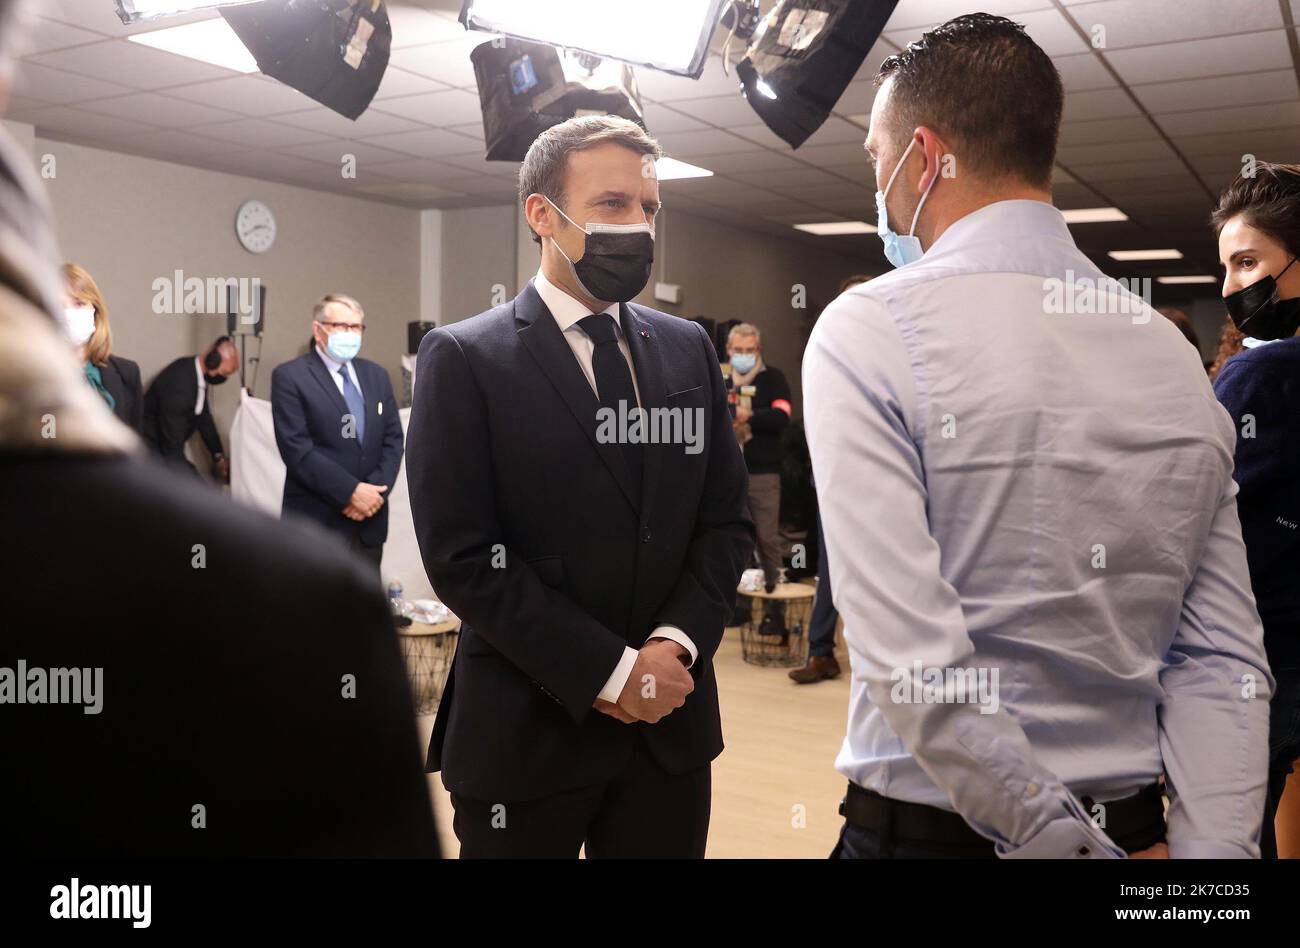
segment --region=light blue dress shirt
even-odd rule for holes
[[[361,388],[358,376],[351,360],[346,363],[340,362],[329,355],[318,345],[314,348],[323,363],[340,394],[344,395],[344,388],[342,378],[338,372],[346,365],[348,376],[352,383],[364,397],[364,393]]]
[[[836,604],[843,618],[853,667],[848,732],[835,765],[851,781],[890,797],[955,810],[1008,857],[1123,857],[1099,828],[1106,802],[1130,796],[1165,774],[1171,801],[1167,819],[1170,856],[1257,857],[1267,769],[1269,674],[1236,511],[1232,423],[1215,399],[1198,356],[1172,324],[1126,293],[1090,316],[1084,291],[1118,289],[1076,247],[1060,212],[1042,201],[1018,200],[990,204],[954,222],[919,261],[847,291],[830,305],[815,326],[802,365],[807,424]],[[949,690],[922,687],[941,674]],[[1103,805],[1085,813],[1082,795]]]

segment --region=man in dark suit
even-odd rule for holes
[[[6,816],[3,850],[7,857],[55,859],[292,856],[437,856],[438,849],[404,670],[383,598],[349,556],[321,540],[317,527],[274,522],[139,456],[138,440],[91,387],[55,326],[59,289],[48,209],[27,155],[0,129],[0,405],[0,495],[8,547],[23,553],[6,560],[7,589],[0,633],[0,726],[5,757],[0,809]],[[0,38],[12,30],[13,3],[0,0]],[[0,103],[4,99],[5,44],[0,43]]]
[[[272,407],[277,445],[287,468],[282,512],[309,518],[340,537],[378,572],[389,518],[383,495],[393,487],[402,461],[403,435],[398,405],[387,372],[375,362],[357,358],[364,330],[364,313],[358,301],[340,294],[329,294],[318,303],[313,314],[313,347],[305,355],[277,367],[272,374]]]
[[[712,661],[754,536],[746,511],[746,472],[734,437],[715,348],[697,324],[627,302],[643,289],[650,271],[659,190],[653,171],[659,146],[634,123],[601,115],[574,119],[545,131],[531,147],[521,169],[520,192],[528,225],[543,247],[540,272],[514,301],[428,334],[420,346],[410,430],[408,482],[418,542],[433,589],[463,621],[462,638],[435,723],[428,763],[451,792],[462,856],[574,857],[585,844],[588,857],[703,856],[710,808],[710,763],[723,749]],[[663,418],[679,427],[653,427]]]
[[[197,472],[185,455],[185,445],[197,429],[213,459],[215,473],[221,481],[229,477],[229,463],[210,411],[209,386],[222,384],[239,369],[238,350],[229,336],[220,336],[200,355],[183,357],[172,362],[151,382],[144,399],[142,435],[153,450],[163,458]]]

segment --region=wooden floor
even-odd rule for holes
[[[848,663],[842,651],[837,654],[844,674],[838,679],[800,687],[789,680],[785,669],[759,667],[743,663],[738,631],[730,628],[714,660],[719,684],[725,750],[713,765],[713,804],[708,856],[712,858],[826,858],[834,844],[841,824],[836,811],[846,783],[832,766],[845,732],[848,698]],[[444,854],[455,855],[459,846],[452,832],[452,806],[438,774],[430,774],[430,783]],[[420,718],[421,743],[426,743],[433,719],[431,715]]]

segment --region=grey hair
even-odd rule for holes
[[[543,131],[529,148],[520,168],[518,194],[522,206],[531,194],[540,194],[561,205],[565,203],[565,178],[569,154],[608,142],[618,144],[642,155],[652,155],[656,161],[663,155],[662,146],[639,125],[627,119],[610,115],[597,115],[572,118]],[[532,231],[532,240],[540,245],[540,237]]]
[[[729,345],[736,336],[754,337],[761,345],[761,332],[754,324],[743,322],[734,326],[729,332],[727,341]]]
[[[364,311],[358,301],[351,297],[340,293],[328,293],[315,306],[313,310],[313,320],[320,321],[325,317],[328,304],[341,304],[351,309],[364,319]]]

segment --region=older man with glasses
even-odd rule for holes
[[[384,494],[393,488],[401,463],[404,445],[398,405],[387,371],[375,363],[358,357],[364,332],[364,310],[354,298],[330,293],[317,304],[313,313],[313,345],[307,353],[276,368],[272,377],[272,403],[276,441],[287,469],[282,511],[311,519],[338,535],[378,573],[387,532],[387,511]]]

